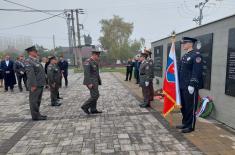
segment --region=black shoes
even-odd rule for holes
[[[176,128],[179,129],[183,129],[187,127],[184,125],[177,125]]]
[[[51,106],[61,106],[61,103],[57,102],[53,102],[55,103],[51,103]]]
[[[195,130],[192,128],[184,128],[184,130],[183,128],[181,132],[184,133],[189,133]]]
[[[150,104],[144,103],[139,105],[141,108],[145,108],[150,107]]]
[[[90,113],[88,109],[84,107],[81,107],[81,108],[85,113],[89,115]]]
[[[64,98],[61,97],[56,98],[59,99],[59,100]]]
[[[97,114],[102,113],[102,111],[94,110],[96,111],[91,111],[91,114]]]
[[[47,120],[47,116],[44,116],[42,115],[36,118],[32,118],[33,122],[34,121]]]

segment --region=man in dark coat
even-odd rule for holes
[[[67,80],[68,74],[68,63],[64,58],[62,55],[60,58],[60,60],[58,64],[59,67],[61,71],[63,77],[61,79],[61,85],[62,83],[62,79],[64,76],[65,84],[66,88],[68,85],[68,78]]]
[[[141,61],[139,60],[139,58],[140,60],[139,55],[135,58],[134,67],[134,75],[136,79],[136,84],[139,84],[139,70],[141,63]]]
[[[126,77],[125,81],[129,81],[127,80],[131,81],[132,77],[133,67],[133,63],[131,58],[129,58],[126,66]]]
[[[7,54],[5,57],[5,61],[4,59],[1,63],[1,68],[3,72],[4,77],[5,91],[6,92],[8,91],[8,87],[10,87],[10,89],[13,93],[14,86],[16,83],[16,81],[14,69],[14,63],[11,59],[10,61],[10,56]]]

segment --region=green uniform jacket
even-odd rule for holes
[[[98,63],[91,58],[89,59],[87,59],[84,64],[84,79],[83,84],[86,85],[92,84],[95,85],[101,85],[101,79],[99,73],[99,68]]]
[[[140,85],[141,87],[145,86],[145,82],[150,82],[148,81],[152,80],[151,75],[151,71],[149,62],[146,60],[145,60],[141,63],[139,71],[140,77]]]
[[[152,58],[148,58],[147,60],[149,64],[150,68],[150,78],[154,79],[154,62]]]
[[[51,85],[55,83],[57,86],[60,86],[61,82],[61,72],[57,64],[49,64],[48,66],[47,73],[48,81],[49,85]]]
[[[42,87],[46,85],[46,77],[44,69],[40,62],[37,59],[30,57],[28,58],[27,58],[25,62],[25,66],[27,77],[27,84],[29,88],[33,86],[40,87]]]

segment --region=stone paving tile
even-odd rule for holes
[[[139,102],[125,87],[109,73],[102,73],[103,84],[100,88],[100,98],[98,102],[98,109],[103,110],[103,114],[91,116],[87,116],[81,111],[80,106],[86,99],[89,94],[87,90],[82,84],[81,74],[75,74],[70,77],[70,86],[66,89],[62,88],[62,95],[64,98],[62,107],[52,107],[48,106],[49,102],[49,91],[44,92],[43,103],[41,110],[43,114],[47,114],[49,116],[49,120],[35,123],[31,129],[9,150],[8,154],[85,154],[90,155],[94,154],[109,155],[115,154],[132,155],[173,154],[188,154],[203,154],[194,147],[190,147],[186,141],[178,141],[147,109],[143,109],[138,107]],[[7,137],[7,133],[11,131],[10,126],[14,127],[13,131],[17,132],[29,117],[28,107],[25,105],[17,111],[17,105],[14,111],[4,113],[4,110],[0,114],[1,118],[7,119],[14,118],[14,114],[23,120],[19,119],[18,128],[15,122],[9,123],[0,123],[0,134]],[[20,105],[27,102],[27,97],[22,99]],[[16,98],[11,100],[12,104],[16,99]],[[10,106],[10,105],[4,108],[7,110]],[[4,128],[4,125],[9,126]],[[17,93],[13,95],[18,95]]]

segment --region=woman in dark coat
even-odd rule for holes
[[[14,69],[14,63],[11,59],[10,61],[10,57],[11,56],[7,55],[5,56],[5,60],[1,61],[1,68],[3,71],[4,78],[5,92],[9,91],[8,90],[8,87],[10,87],[10,88],[13,93],[14,86],[16,83],[16,81]]]

